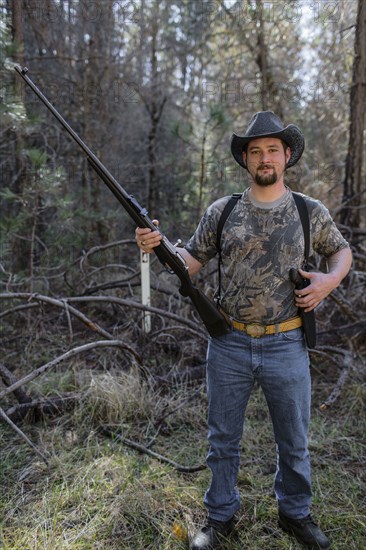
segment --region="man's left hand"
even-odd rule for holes
[[[324,298],[328,296],[337,285],[337,283],[335,284],[334,278],[331,273],[326,274],[319,272],[309,272],[299,269],[299,273],[304,279],[308,279],[311,283],[306,288],[299,290],[295,290],[295,303],[297,307],[304,308],[306,313],[317,307]]]

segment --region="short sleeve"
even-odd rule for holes
[[[216,241],[217,226],[221,215],[229,197],[225,197],[216,201],[208,207],[198,225],[196,230],[185,246],[186,250],[197,260],[204,265],[217,254]]]
[[[311,225],[312,243],[313,250],[326,258],[331,256],[343,248],[349,247],[350,246],[337,227],[328,210],[320,201],[306,198],[310,214]]]

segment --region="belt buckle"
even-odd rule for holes
[[[246,331],[248,335],[254,338],[259,338],[265,335],[266,333],[266,327],[262,325],[254,323],[251,323],[246,325]]]

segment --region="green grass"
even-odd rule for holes
[[[106,374],[75,376],[76,386],[83,380],[85,396],[74,411],[58,418],[48,418],[35,425],[22,424],[22,428],[49,458],[49,469],[7,426],[1,425],[0,515],[0,548],[6,550],[101,550],[182,550],[188,548],[187,534],[192,534],[206,517],[201,499],[209,481],[208,469],[188,474],[179,473],[172,467],[104,436],[98,430],[98,424],[107,424],[125,436],[145,444],[153,441],[151,449],[184,465],[191,465],[203,462],[206,454],[205,395],[203,386],[156,389],[149,383],[140,385],[135,372],[114,376]],[[319,405],[327,396],[330,388],[319,373],[315,379],[310,443],[313,471],[313,514],[330,537],[333,550],[362,550],[366,545],[366,505],[365,460],[366,451],[365,386],[358,380],[350,380],[340,400],[329,410],[320,413]],[[277,528],[277,509],[273,491],[275,452],[268,412],[260,391],[255,390],[248,408],[246,429],[238,484],[242,499],[236,532],[224,546],[226,550],[243,550],[298,549],[299,545]]]

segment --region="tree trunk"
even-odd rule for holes
[[[15,138],[13,151],[14,165],[14,174],[16,174],[10,187],[13,193],[20,197],[23,195],[23,189],[27,189],[27,171],[26,164],[23,157],[24,141],[22,130],[14,125],[14,134]],[[24,28],[23,5],[23,0],[14,0],[12,12],[12,36],[15,48],[13,55],[14,62],[24,67]],[[16,251],[13,256],[12,269],[16,272],[21,271],[26,269],[29,255],[29,248],[26,240],[20,239],[16,239],[17,244]],[[25,101],[25,93],[23,80],[14,73],[14,88],[16,101]],[[17,217],[22,208],[20,200],[12,203],[12,210],[11,214],[13,218]]]
[[[22,66],[24,65],[24,35],[23,12],[23,0],[13,0],[12,21],[12,34],[14,46],[15,46],[14,59],[16,63]],[[15,88],[16,96],[20,98],[23,88],[23,81],[19,78],[15,78]]]
[[[148,136],[148,154],[149,166],[148,189],[148,208],[150,212],[154,212],[156,208],[157,195],[156,182],[156,138],[158,122],[159,122],[158,117],[157,96],[158,92],[157,87],[157,35],[158,31],[157,18],[157,11],[155,8],[154,12],[151,33],[151,55],[150,59],[151,65],[151,102],[149,110],[151,124]]]
[[[363,136],[365,128],[366,98],[366,2],[363,0],[359,0],[355,36],[354,57],[352,83],[350,98],[350,125],[348,151],[346,159],[345,174],[343,185],[343,207],[341,211],[341,223],[356,228],[360,228],[366,224],[366,208],[362,208],[362,204],[366,204],[365,189],[365,184],[362,180],[363,148],[364,140]]]
[[[265,42],[265,32],[263,14],[263,8],[261,0],[256,0],[256,9],[259,16],[259,22],[260,26],[257,38],[259,51],[258,52],[258,65],[260,69],[261,73],[261,109],[264,111],[268,109],[268,95],[269,91],[268,86],[268,75],[267,54],[267,50]]]
[[[148,209],[152,214],[157,211],[157,204],[159,196],[157,177],[157,159],[156,155],[157,139],[157,133],[159,124],[163,111],[166,100],[166,96],[160,97],[158,62],[158,41],[159,23],[158,19],[159,15],[159,1],[156,0],[153,7],[151,31],[151,54],[150,58],[151,66],[151,101],[147,100],[146,106],[150,117],[150,129],[148,135],[148,160],[149,164],[148,185],[147,193],[148,199]]]

